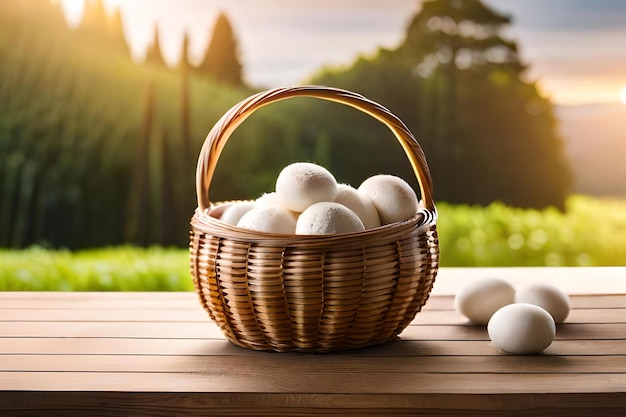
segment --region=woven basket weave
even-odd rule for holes
[[[430,293],[439,266],[439,251],[436,223],[437,216],[432,194],[432,181],[422,149],[406,126],[384,107],[353,92],[326,87],[306,86],[274,89],[256,94],[234,106],[219,120],[207,136],[199,156],[196,179],[198,207],[191,221],[190,252],[191,270],[202,305],[231,342],[250,349],[283,351],[326,352],[358,348],[384,343],[395,339],[409,324],[425,303]],[[411,219],[356,233],[311,236],[271,234],[241,229],[218,220],[222,205],[210,203],[209,187],[221,152],[231,133],[258,108],[282,100],[299,96],[312,97],[348,105],[370,115],[390,128],[403,147],[418,179],[423,207]]]

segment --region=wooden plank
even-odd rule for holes
[[[59,337],[91,338],[95,337],[104,338],[149,338],[170,339],[177,338],[190,339],[223,338],[222,333],[213,322],[58,322],[1,322],[0,327],[0,338],[12,338],[19,337],[36,338]],[[463,325],[410,325],[401,333],[400,337],[405,340],[489,340],[485,326]],[[556,339],[583,340],[626,340],[626,323],[587,323],[576,324],[564,323],[558,327]]]
[[[322,394],[329,393],[367,394],[423,393],[462,394],[580,393],[626,392],[626,374],[557,374],[533,373],[523,374],[459,373],[453,374],[431,373],[405,373],[383,374],[320,372],[302,374],[286,372],[279,378],[273,378],[272,370],[264,369],[260,375],[237,373],[206,374],[201,372],[179,373],[97,372],[0,372],[0,390],[23,391],[57,391],[61,386],[64,391],[190,392],[219,392],[296,393]]]
[[[193,310],[202,309],[201,304],[195,292],[0,292],[0,309],[25,308],[37,310],[56,309],[134,309],[175,310],[173,309]],[[626,294],[580,295],[582,294],[569,295],[571,305],[573,309],[592,308],[626,308]],[[424,310],[454,310],[454,295],[437,295],[433,294],[424,306]],[[626,282],[626,268],[624,268],[624,279]]]
[[[1,322],[0,327],[0,337],[11,337],[44,338],[48,337],[103,338],[154,338],[165,339],[180,338],[189,339],[222,338],[222,332],[211,322],[105,322]],[[410,325],[400,335],[402,339],[409,340],[489,340],[485,326],[462,325]],[[577,324],[564,323],[558,327],[556,339],[583,340],[625,340],[626,334],[626,323],[609,323]]]
[[[589,308],[585,309],[572,309],[565,321],[567,323],[626,323],[626,308]],[[458,312],[451,310],[424,310],[417,314],[412,323],[414,325],[431,325],[435,324],[442,325],[465,325],[470,324],[468,320]]]
[[[328,416],[351,415],[364,417],[375,416],[398,416],[402,415],[421,416],[443,415],[450,416],[466,416],[471,413],[483,416],[499,415],[540,417],[551,416],[586,417],[590,415],[599,415],[603,417],[623,416],[625,408],[623,394],[618,393],[537,395],[527,394],[502,394],[494,396],[486,396],[474,394],[455,395],[445,394],[358,394],[328,393],[324,394],[288,393],[171,393],[167,395],[145,392],[70,392],[48,391],[44,392],[0,392],[0,405],[14,417],[24,416],[61,415],[65,416],[122,415],[161,417],[180,417],[216,415],[229,416],[302,416],[321,415]]]
[[[51,356],[60,355],[101,355],[105,354],[118,355],[211,355],[215,356],[234,355],[242,357],[257,356],[259,352],[239,347],[222,338],[208,339],[143,339],[139,338],[117,339],[112,343],[108,338],[77,338],[63,337],[38,339],[26,338],[4,338],[0,340],[0,355],[15,355],[46,354]],[[351,351],[349,355],[371,357],[396,355],[406,357],[427,355],[434,356],[458,356],[495,355],[504,353],[487,341],[480,341],[400,340],[382,345]],[[624,355],[625,343],[617,343],[613,340],[556,340],[544,352],[549,355],[603,356]]]
[[[570,304],[572,309],[605,308],[609,309],[616,308],[626,308],[626,294],[602,294],[586,295],[576,294],[574,295],[569,295]],[[454,310],[454,295],[432,295],[423,308],[424,311],[429,310]],[[626,282],[626,267],[624,278]]]
[[[38,309],[14,308],[1,311],[0,323],[4,321],[9,322],[14,321],[27,322],[31,321],[52,322],[56,321],[91,322],[206,322],[210,321],[208,314],[200,308],[194,309],[86,309],[79,310],[73,309]],[[570,323],[626,323],[626,307],[619,309],[614,308],[608,309],[602,308],[572,309],[566,321]],[[447,325],[468,324],[468,320],[459,313],[453,310],[424,310],[416,315],[413,324],[437,325]]]
[[[105,309],[61,309],[57,308],[53,309],[30,309],[24,308],[6,309],[1,312],[0,323],[4,321],[17,321],[26,322],[30,321],[51,322],[61,322],[65,321],[82,322],[205,322],[210,321],[208,314],[199,307],[195,309],[113,309],[109,308]]]
[[[489,340],[485,326],[469,325],[446,326],[430,325],[415,325],[411,324],[401,333],[400,337],[405,340]],[[564,339],[569,340],[613,340],[624,341],[626,337],[626,323],[596,323],[588,324],[564,323],[557,327],[556,340]]]
[[[53,309],[57,308],[82,310],[83,309],[97,309],[101,308],[110,309],[195,309],[202,308],[198,296],[195,292],[0,292],[0,310],[14,308],[45,309]]]
[[[197,373],[209,375],[226,373],[236,375],[262,376],[271,370],[271,378],[287,378],[293,373],[313,377],[334,374],[338,377],[346,373],[364,374],[371,378],[389,374],[410,374],[427,373],[450,374],[473,374],[477,373],[504,374],[626,374],[626,354],[611,357],[609,367],[606,358],[598,356],[578,356],[538,355],[526,356],[504,355],[478,356],[401,356],[367,357],[342,354],[328,355],[276,354],[260,352],[256,355],[247,357],[244,361],[240,356],[181,355],[56,355],[52,361],[49,355],[0,355],[0,372],[72,372],[169,373]]]
[[[222,339],[222,334],[217,326],[212,322],[90,322],[84,322],[67,321],[63,322],[0,322],[0,337],[22,337],[35,338],[58,337],[72,337],[129,338],[193,338],[200,339],[217,337]]]

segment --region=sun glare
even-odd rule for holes
[[[623,87],[620,93],[620,101],[625,104],[626,104],[626,86],[624,87]]]
[[[83,14],[84,4],[84,0],[61,0],[62,6],[67,19],[68,23],[71,27],[75,27],[79,24]]]

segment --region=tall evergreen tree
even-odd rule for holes
[[[81,27],[86,28],[93,29],[97,28],[100,29],[105,27],[106,21],[106,13],[103,2],[102,0],[85,0],[84,5],[83,18],[81,23]]]
[[[218,15],[203,61],[196,69],[201,73],[208,74],[217,81],[236,86],[243,85],[242,66],[238,54],[238,44],[233,29],[229,20],[223,12]]]
[[[190,114],[190,66],[188,58],[189,56],[189,37],[185,32],[179,67],[181,74],[181,91],[180,95],[181,113],[181,151],[183,156],[182,160],[183,166],[187,166],[191,161],[191,146],[190,127],[191,123]]]
[[[144,63],[164,67],[166,66],[162,53],[160,44],[159,35],[158,25],[155,24],[154,27],[153,40],[149,47],[148,47]]]
[[[106,40],[106,44],[123,51],[126,55],[130,53],[130,49],[124,34],[121,13],[118,7],[110,13],[107,12],[103,0],[85,0],[83,16],[82,20],[78,28],[79,33],[86,34],[95,38],[95,42],[101,43]]]
[[[120,9],[116,8],[112,13],[107,16],[107,29],[112,42],[120,46],[128,54],[130,54],[130,49],[126,39],[123,27],[122,16]]]

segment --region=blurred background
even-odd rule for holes
[[[626,265],[626,100],[626,3],[618,0],[525,0],[320,0],[316,1],[256,0],[0,0],[0,289],[134,289],[190,289],[186,250],[190,218],[196,206],[195,163],[205,136],[222,114],[242,99],[267,88],[303,84],[321,84],[353,90],[386,106],[406,123],[424,148],[434,181],[443,266],[563,265],[568,266]],[[402,176],[417,188],[416,178],[399,144],[384,126],[354,109],[300,97],[260,109],[233,133],[220,159],[211,187],[211,201],[254,198],[272,190],[277,173],[289,162],[311,160],[328,168],[341,181],[357,186],[370,174],[387,173]]]

